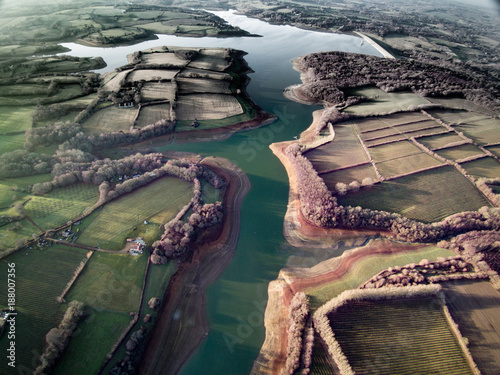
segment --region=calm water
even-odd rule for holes
[[[277,26],[228,12],[214,12],[232,24],[263,37],[255,38],[244,37],[223,39],[213,38],[190,38],[160,35],[158,40],[148,41],[132,46],[108,48],[94,48],[71,44],[62,44],[72,49],[71,54],[78,56],[102,56],[109,66],[101,71],[108,71],[126,63],[126,55],[137,50],[163,45],[193,47],[229,47],[244,50],[249,54],[245,58],[254,71],[247,91],[256,103],[266,110],[277,115],[280,119],[267,127],[235,134],[225,141],[164,146],[162,150],[180,150],[227,158],[240,167],[249,177],[252,187],[242,206],[240,238],[233,260],[219,279],[207,290],[207,308],[211,330],[199,349],[182,370],[183,375],[204,374],[248,374],[263,342],[265,334],[263,319],[269,281],[276,278],[280,269],[288,262],[290,256],[307,261],[308,251],[293,248],[287,244],[282,235],[283,222],[288,196],[288,180],[284,168],[268,147],[270,143],[292,139],[310,125],[315,107],[298,104],[284,98],[282,92],[285,87],[300,82],[299,75],[292,67],[291,60],[298,56],[313,52],[335,50],[380,55],[373,47],[356,37],[307,31],[288,26]]]

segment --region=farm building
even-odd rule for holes
[[[138,255],[143,253],[146,247],[146,244],[142,237],[138,237],[137,239],[130,241],[129,240],[126,241],[131,243],[129,250],[129,254],[132,255]]]

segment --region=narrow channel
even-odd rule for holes
[[[228,47],[242,50],[249,53],[244,57],[253,71],[247,91],[256,104],[279,117],[277,121],[265,127],[235,134],[225,141],[165,145],[160,151],[176,150],[223,157],[229,159],[247,174],[251,183],[251,189],[242,204],[240,236],[234,258],[218,280],[207,291],[207,312],[211,331],[197,351],[183,368],[182,375],[248,374],[264,340],[265,330],[263,323],[269,281],[276,278],[280,269],[286,265],[290,257],[303,256],[303,252],[288,245],[282,235],[283,223],[288,197],[288,179],[284,168],[268,147],[270,143],[293,139],[308,127],[312,120],[312,111],[319,108],[295,103],[284,98],[282,92],[285,87],[300,82],[299,74],[292,68],[291,60],[298,56],[314,52],[333,50],[368,54],[381,56],[376,49],[358,37],[304,30],[289,26],[273,25],[229,12],[213,12],[230,23],[261,37],[215,38],[193,38],[159,35],[159,39],[145,42],[131,46],[108,48],[92,48],[70,43],[62,44],[72,49],[69,54],[77,56],[102,56],[109,65],[103,71],[109,71],[126,63],[126,55],[135,51],[161,45],[193,47]]]

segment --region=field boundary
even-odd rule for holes
[[[446,318],[446,320],[466,359],[468,364],[475,375],[481,375],[466,345],[467,341],[463,338],[446,305],[445,297],[440,284],[432,285],[420,285],[401,288],[395,287],[391,287],[380,289],[357,289],[345,291],[320,307],[313,315],[314,326],[326,344],[330,355],[333,359],[338,367],[342,375],[356,375],[334,334],[328,315],[336,311],[337,309],[351,301],[368,300],[381,300],[397,298],[426,297],[436,297]]]

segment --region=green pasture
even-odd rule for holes
[[[495,145],[497,146],[491,146],[487,147],[487,151],[488,150],[498,157],[500,157],[500,145]]]
[[[198,120],[199,125],[196,129],[191,126],[192,122],[191,120],[178,120],[176,126],[176,132],[192,131],[208,129],[212,129],[234,125],[243,122],[252,120],[256,115],[255,109],[253,108],[251,104],[239,96],[235,96],[241,106],[243,110],[243,113],[237,115],[226,117],[222,119],[212,120]]]
[[[128,132],[133,124],[133,121],[137,113],[137,108],[119,108],[115,106],[110,106],[96,112],[83,123],[83,128],[93,134],[97,134],[122,131]]]
[[[476,112],[483,114],[490,115],[499,115],[496,113],[486,108],[476,104],[473,102],[466,99],[458,98],[445,98],[433,97],[429,97],[425,99],[427,99],[432,103],[442,105],[449,108],[452,108],[451,112],[455,109],[467,111]],[[459,119],[456,121],[460,121],[460,117]]]
[[[382,375],[419,374],[468,375],[473,374],[465,356],[438,301],[431,297],[404,297],[399,299],[349,301],[329,316],[333,332],[355,373],[376,373]]]
[[[115,312],[92,308],[86,308],[85,313],[78,325],[76,334],[72,336],[69,344],[53,371],[53,375],[64,375],[68,374],[77,375],[97,374],[107,355],[111,348],[130,322],[131,318],[127,313]]]
[[[480,120],[473,121],[469,121],[465,124],[456,126],[456,130],[462,132],[467,136],[471,138],[479,143],[483,145],[487,144],[496,143],[500,142],[500,120],[496,119],[488,118]]]
[[[336,191],[335,186],[338,182],[348,184],[354,181],[361,183],[363,179],[368,177],[376,181],[377,177],[373,168],[371,164],[364,164],[364,165],[348,168],[328,173],[322,174],[320,176],[324,181],[326,185],[330,191]]]
[[[465,211],[474,211],[489,204],[482,194],[477,190],[471,182],[451,166],[444,166],[432,170],[418,173],[377,184],[370,188],[362,189],[358,192],[349,194],[343,197],[337,197],[341,205],[359,207],[399,213],[412,219],[427,222],[435,222],[453,214]]]
[[[395,92],[387,93],[380,89],[373,87],[368,87],[366,88],[360,88],[349,90],[347,90],[347,95],[364,96],[371,99],[367,102],[360,103],[349,107],[343,110],[348,113],[365,114],[372,114],[388,112],[396,110],[407,110],[414,106],[430,103],[428,101],[415,94],[407,92]]]
[[[65,306],[56,302],[56,298],[63,290],[72,277],[74,271],[78,265],[85,257],[86,252],[83,250],[55,245],[40,250],[23,249],[5,258],[0,260],[0,274],[7,275],[8,263],[14,263],[16,272],[16,307],[18,314],[16,318],[16,363],[18,368],[25,366],[33,371],[38,364],[38,356],[42,353],[45,346],[45,336],[48,331],[58,325],[64,314]],[[18,374],[17,370],[13,371],[7,365],[7,361],[1,360],[0,365],[0,374]],[[8,289],[0,287],[0,299],[2,308],[6,306]],[[6,352],[8,340],[6,334],[0,338],[0,346],[3,352]]]
[[[168,34],[170,35],[175,34],[176,30],[177,30],[177,26],[166,25],[162,22],[153,22],[149,23],[141,24],[140,27],[144,29],[152,32],[158,34]]]
[[[479,177],[492,178],[496,178],[500,177],[500,163],[494,159],[490,157],[485,157],[487,158],[483,158],[461,164],[462,167],[465,168],[468,173],[477,178]]]
[[[418,154],[422,152],[422,150],[411,142],[406,140],[387,144],[376,146],[369,148],[369,151],[372,157],[375,162],[382,162],[382,161],[394,159],[409,155]]]
[[[305,291],[310,299],[311,309],[315,310],[328,301],[346,290],[355,289],[381,271],[390,267],[403,266],[412,263],[417,263],[423,259],[434,260],[438,257],[445,257],[457,255],[449,250],[436,247],[423,247],[415,246],[415,250],[396,254],[378,254],[375,256],[362,258],[354,263],[349,269],[346,274],[336,281],[321,286],[317,288],[312,288]]]
[[[46,96],[48,93],[48,84],[18,84],[16,85],[4,85],[0,86],[0,96],[8,98],[12,96],[16,97],[21,96],[30,96],[35,95]],[[2,98],[2,102],[6,99]]]
[[[422,121],[410,123],[394,125],[394,129],[402,133],[410,133],[418,131],[429,131],[433,128],[438,129],[441,131],[447,131],[447,129],[443,127],[436,122],[432,120],[428,120],[426,121]]]
[[[304,154],[318,172],[331,170],[370,161],[358,139],[355,132],[355,128],[351,125],[334,126],[335,137],[332,141],[308,151]]]
[[[145,290],[144,299],[145,304],[144,307],[146,313],[151,313],[151,309],[147,306],[147,302],[154,297],[158,297],[162,303],[163,301],[163,297],[169,283],[171,279],[177,270],[177,266],[175,262],[171,261],[164,265],[158,265],[150,264],[147,282],[147,286]]]
[[[386,118],[387,117],[368,117],[364,118],[361,118],[353,120],[351,120],[356,126],[358,130],[359,133],[364,133],[382,129],[386,128],[391,125],[389,125],[384,121],[382,120]]]
[[[427,154],[423,152],[420,153],[409,155],[378,163],[376,165],[381,175],[386,178],[399,175],[413,172],[422,169],[435,166],[443,164],[442,162]]]
[[[67,295],[67,300],[77,300],[82,302],[89,306],[120,312],[127,312],[137,311],[139,307],[140,297],[147,260],[148,255],[144,254],[137,256],[132,256],[128,254],[121,254],[98,252],[92,256],[76,282],[75,282]]]
[[[432,109],[427,111],[430,114],[434,117],[442,120],[447,123],[451,123],[455,124],[460,123],[464,123],[477,120],[485,119],[486,115],[475,112],[465,110],[451,109]]]
[[[451,143],[463,141],[464,139],[460,137],[454,133],[450,133],[446,134],[422,137],[418,139],[418,142],[422,144],[432,150],[438,148],[443,147]]]
[[[218,201],[222,201],[224,196],[225,188],[221,189],[216,189],[209,184],[209,183],[202,179],[201,181],[202,185],[202,195],[201,197],[204,203],[214,203]]]
[[[192,184],[174,177],[163,177],[128,194],[124,195],[109,203],[97,211],[96,215],[80,237],[77,242],[92,246],[98,246],[104,249],[119,250],[125,245],[127,237],[135,237],[144,235],[143,231],[134,228],[139,226],[145,219],[152,222],[145,227],[150,228],[165,223],[174,217],[184,205],[188,203],[193,195]]]
[[[3,251],[16,247],[23,244],[25,240],[30,240],[34,237],[36,237],[40,234],[40,230],[34,226],[28,221],[25,219],[18,223],[10,223],[1,227],[0,228],[0,256]]]
[[[13,151],[19,149],[23,149],[25,141],[25,135],[23,134],[16,134],[14,135],[0,135],[0,154]]]
[[[394,142],[408,139],[409,138],[405,135],[398,133],[397,134],[391,135],[381,138],[369,139],[364,141],[367,147],[379,146],[380,145],[392,142]]]
[[[138,117],[135,125],[138,127],[143,127],[154,123],[160,120],[165,119],[170,120],[170,104],[159,104],[157,105],[152,105],[141,108],[140,113]]]
[[[76,218],[84,212],[88,208],[93,206],[97,201],[99,197],[98,187],[94,185],[79,184],[72,185],[56,189],[42,196],[33,196],[31,200],[25,205],[26,212],[35,223],[46,230],[55,228],[67,222]]]
[[[400,112],[389,115],[384,116],[379,118],[380,120],[389,126],[396,126],[404,124],[416,123],[429,120],[429,117],[420,112]]]
[[[30,195],[27,190],[28,187],[36,183],[43,182],[51,181],[53,177],[49,174],[39,174],[41,175],[36,175],[24,177],[12,178],[0,180],[0,209],[10,206],[13,202],[24,199],[27,195]],[[12,198],[15,194],[15,199]]]
[[[454,160],[454,161],[470,157],[475,155],[484,154],[480,149],[475,146],[471,144],[465,144],[459,146],[438,150],[435,152],[439,155],[447,159]]]
[[[372,140],[372,139],[388,137],[399,134],[401,133],[391,127],[387,127],[387,128],[380,129],[368,132],[362,133],[361,136],[363,140]]]

